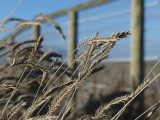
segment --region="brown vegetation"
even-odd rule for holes
[[[75,57],[75,62],[79,63],[76,69],[73,73],[70,67],[65,64],[68,58],[62,63],[58,61],[62,56],[56,52],[47,53],[41,50],[41,44],[45,36],[41,35],[37,40],[31,40],[22,42],[12,43],[7,43],[1,44],[0,49],[2,51],[0,57],[7,55],[7,63],[0,66],[0,90],[1,88],[0,97],[0,119],[44,119],[61,120],[66,119],[91,120],[115,120],[121,118],[123,113],[128,115],[127,108],[132,106],[134,100],[138,99],[139,95],[160,75],[159,73],[153,80],[145,79],[143,83],[133,92],[130,94],[120,94],[124,96],[117,97],[106,104],[97,109],[97,111],[93,114],[89,112],[86,112],[80,115],[76,118],[71,118],[70,114],[73,112],[74,104],[71,104],[71,101],[77,89],[81,87],[88,77],[103,69],[103,66],[97,66],[101,61],[108,58],[108,53],[114,46],[117,41],[130,35],[129,31],[125,32],[121,32],[115,33],[108,37],[98,37],[98,32],[92,37],[88,37],[80,41],[75,51],[78,49],[84,49],[84,51]],[[148,120],[155,111],[159,105],[159,100],[154,106],[149,109],[151,111],[145,116]],[[62,37],[65,38],[59,26],[52,22]],[[47,18],[46,16],[42,15],[43,19],[46,19],[50,22],[51,19]],[[130,116],[127,117],[123,115],[124,119],[128,119]],[[72,116],[76,117],[76,112]],[[35,22],[31,22],[32,25]]]

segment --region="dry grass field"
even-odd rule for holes
[[[21,42],[7,43],[1,43],[0,48],[1,52],[0,57],[6,58],[5,63],[0,65],[0,119],[11,120],[64,120],[68,119],[87,120],[131,120],[135,119],[144,114],[137,111],[141,106],[136,106],[143,92],[145,91],[145,96],[146,110],[144,115],[144,119],[152,119],[154,112],[157,117],[158,115],[159,100],[158,102],[159,91],[157,77],[160,75],[158,69],[153,71],[135,91],[130,91],[129,86],[129,63],[103,63],[102,61],[108,58],[110,50],[113,48],[117,41],[127,37],[129,35],[131,35],[129,31],[121,32],[114,33],[107,37],[99,37],[97,32],[93,37],[87,37],[80,41],[77,47],[73,52],[79,49],[83,49],[83,51],[75,57],[73,64],[77,62],[77,67],[74,71],[69,64],[67,66],[67,61],[70,56],[62,62],[59,61],[62,57],[60,53],[52,52],[48,53],[42,50],[42,43],[46,36],[41,35],[35,40],[29,40]],[[45,15],[41,14],[35,18],[37,19],[44,19],[51,23],[57,30],[57,31],[63,39],[65,38],[61,29],[52,19]],[[15,20],[19,22],[15,26],[19,27],[23,25],[40,25],[41,23],[34,21],[30,21],[14,18],[10,18],[4,22],[7,22]],[[153,62],[146,62],[146,75],[153,67],[155,63]],[[150,88],[147,87],[151,84]]]
[[[130,68],[129,64],[131,64],[128,62],[104,62],[100,64],[105,66],[104,70],[100,71],[96,74],[92,75],[88,80],[87,78],[86,84],[77,92],[80,93],[76,96],[81,96],[77,98],[79,105],[79,109],[81,109],[84,111],[90,113],[88,114],[93,114],[98,107],[102,105],[104,105],[109,102],[116,97],[131,93],[130,84],[129,68]],[[156,103],[159,99],[159,94],[160,96],[159,90],[160,90],[158,86],[160,83],[159,79],[156,79],[149,87],[145,92],[145,109],[149,108],[151,106]],[[151,61],[145,61],[145,76],[148,74],[158,61],[157,60]],[[152,72],[148,78],[152,79],[153,78],[159,73],[159,69],[160,65],[156,65],[158,66]],[[159,109],[158,109],[151,118],[151,120],[156,119],[159,115]],[[135,119],[130,117],[128,118],[124,117],[121,119],[125,120],[129,120]],[[87,105],[90,103],[92,105]],[[136,114],[137,114],[135,110],[134,112]]]

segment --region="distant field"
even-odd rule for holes
[[[113,95],[113,93],[116,95],[125,94],[123,93],[131,92],[129,84],[130,84],[129,71],[129,62],[104,62],[100,64],[102,64],[106,66],[105,69],[93,75],[89,78],[88,79],[83,87],[79,90],[78,99],[80,105],[79,106],[80,108],[86,105],[88,103],[86,103],[92,94],[95,98],[98,101],[103,101],[104,97],[108,95]],[[160,80],[158,79],[152,83],[149,88],[145,91],[145,95],[146,99],[145,98],[146,108],[153,105],[155,103],[159,100],[160,92],[159,93],[160,89],[158,86],[160,84]],[[153,67],[157,62],[158,61],[146,61],[145,64],[145,77]],[[157,75],[159,71],[160,66],[159,64],[149,77],[151,79]],[[114,98],[105,98],[108,100],[112,99]],[[158,116],[158,114],[156,114],[152,117],[154,118],[154,116]]]

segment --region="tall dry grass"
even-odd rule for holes
[[[59,62],[63,55],[53,52],[47,53],[41,50],[41,45],[45,37],[41,34],[37,40],[28,40],[23,42],[5,43],[1,44],[0,47],[1,52],[0,56],[6,56],[6,63],[0,66],[0,90],[1,88],[0,97],[0,119],[16,119],[14,120],[20,119],[35,120],[39,119],[52,120],[63,120],[67,119],[88,120],[116,120],[120,119],[120,117],[133,102],[160,74],[158,74],[153,80],[145,79],[144,81],[135,91],[130,94],[125,95],[114,99],[107,104],[99,108],[94,115],[90,115],[86,114],[78,118],[71,118],[70,114],[73,112],[74,105],[71,101],[77,89],[81,87],[88,77],[89,77],[93,74],[97,74],[98,71],[103,70],[104,66],[97,66],[100,62],[109,57],[108,53],[115,45],[117,41],[122,39],[131,34],[127,30],[126,32],[122,32],[114,33],[108,37],[98,37],[98,32],[92,37],[87,37],[80,41],[77,47],[73,52],[79,49],[84,49],[84,51],[77,55],[73,63],[78,63],[78,65],[74,72],[69,68],[71,67],[66,65],[68,58],[63,62]],[[42,14],[38,16],[37,15],[36,19],[44,19],[50,22],[57,30],[60,35],[63,39],[65,38],[61,29],[59,25],[57,24],[48,16]],[[5,21],[8,22],[14,20],[20,21],[15,25],[18,27],[22,25],[40,25],[41,23],[34,21],[28,21],[16,18],[10,18]],[[149,119],[157,109],[159,105],[159,100],[158,102],[139,116],[137,116],[137,120],[145,113],[145,119]],[[109,114],[110,110],[119,105],[119,104],[123,104],[120,110],[115,114]],[[146,116],[146,114],[149,110],[149,112]],[[65,80],[61,78],[65,78]]]

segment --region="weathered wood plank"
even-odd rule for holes
[[[131,87],[132,91],[136,91],[134,90],[140,85],[144,78],[144,60],[143,62],[144,54],[143,45],[144,41],[143,39],[144,33],[143,28],[144,30],[144,1],[142,0],[132,0],[132,11],[131,15],[132,17],[131,22],[132,26],[131,47],[131,63],[130,67]],[[143,113],[144,111],[144,95],[142,92],[140,97],[139,95],[139,99],[136,105],[134,106],[138,114],[139,113]],[[144,119],[142,115],[141,119]],[[139,107],[140,106],[142,107]]]
[[[40,26],[38,25],[34,25],[33,28],[33,34],[32,39],[34,40],[38,39],[38,38],[40,35]]]
[[[143,39],[144,33],[143,29],[144,25],[144,10],[143,0],[132,0],[132,17],[131,24],[132,22],[132,27],[131,34],[132,32],[131,40],[132,38],[131,45],[131,64],[130,68],[132,89],[135,90],[143,80],[144,70],[144,64],[143,60],[144,54],[143,45],[144,41]]]
[[[68,56],[74,51],[76,47],[76,43],[77,39],[76,36],[77,38],[77,12],[73,11],[70,11],[69,14],[69,33],[68,48]],[[69,57],[68,61],[68,65],[71,65],[71,67],[74,71],[75,69],[75,64],[72,64],[75,58],[75,56],[76,52],[75,52]]]

